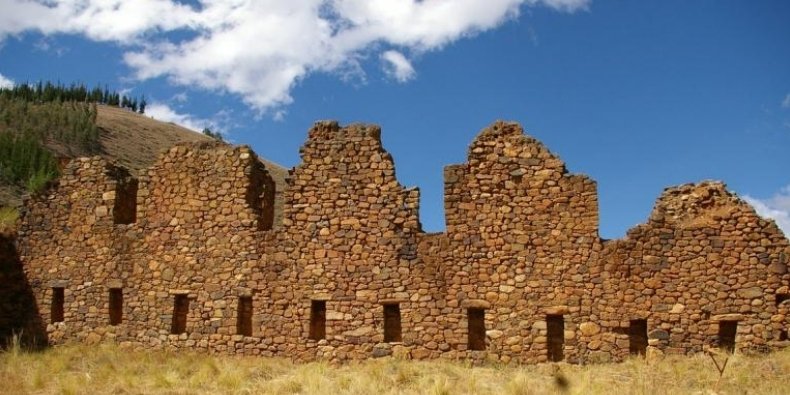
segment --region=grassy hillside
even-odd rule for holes
[[[490,366],[472,367],[460,362],[436,361],[409,361],[382,359],[336,366],[325,363],[294,364],[286,360],[260,357],[239,357],[184,353],[176,354],[163,351],[137,351],[122,349],[115,345],[70,345],[35,353],[23,352],[16,348],[0,354],[0,393],[17,394],[106,394],[129,393],[212,394],[520,394],[790,394],[790,350],[759,356],[735,355],[731,357],[721,378],[712,360],[706,355],[664,357],[656,360],[633,359],[623,363],[592,365],[545,364],[533,366]]]
[[[99,152],[98,130],[95,124],[97,113],[96,105],[73,102],[39,102],[5,96],[6,91],[0,91],[0,180],[9,187],[0,195],[12,200],[19,190],[37,191],[49,180],[55,177],[58,172],[57,157],[50,147],[59,147],[71,156],[88,155]]]
[[[185,142],[208,141],[210,137],[173,124],[156,120],[127,108],[101,104],[88,104],[83,102],[39,101],[5,97],[0,93],[0,221],[7,221],[15,215],[6,208],[19,206],[23,193],[39,190],[47,181],[57,176],[59,164],[67,159],[81,156],[100,155],[125,167],[136,173],[152,164],[161,152],[179,143]],[[277,215],[282,203],[281,194],[287,174],[287,169],[261,158],[277,184]]]

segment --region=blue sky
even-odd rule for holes
[[[588,174],[599,183],[601,237],[621,237],[628,228],[645,221],[658,195],[667,186],[707,179],[719,179],[790,232],[790,1],[739,1],[459,0],[412,0],[202,1],[143,0],[132,2],[88,2],[78,7],[71,1],[39,2],[0,0],[0,84],[53,80],[104,84],[148,97],[150,115],[200,129],[205,126],[222,131],[232,142],[251,145],[258,154],[289,167],[299,164],[298,150],[314,120],[335,118],[342,123],[367,122],[382,125],[385,148],[392,153],[401,183],[422,189],[421,220],[426,231],[444,230],[442,167],[464,161],[469,143],[481,129],[498,119],[517,121],[563,159],[571,172]]]

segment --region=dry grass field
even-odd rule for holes
[[[653,360],[635,359],[616,364],[587,365],[547,364],[535,366],[497,366],[471,367],[461,362],[437,361],[428,362],[382,359],[336,366],[326,363],[295,364],[282,359],[125,350],[113,345],[89,346],[69,345],[38,352],[27,352],[16,347],[0,354],[0,393],[9,394],[346,394],[691,394],[790,394],[790,350],[767,355],[753,356],[732,355],[721,379],[710,356],[668,357]]]

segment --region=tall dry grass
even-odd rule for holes
[[[733,355],[721,380],[712,360],[706,355],[686,357],[667,357],[657,360],[632,359],[623,363],[581,366],[562,364],[547,364],[535,366],[495,366],[471,367],[461,363],[442,361],[404,361],[385,359],[335,366],[325,363],[295,364],[283,359],[252,357],[213,356],[201,354],[125,350],[113,345],[90,346],[70,345],[39,352],[28,352],[16,347],[0,354],[0,394],[204,394],[227,393],[250,394],[556,394],[786,394],[790,393],[790,350],[759,356]]]
[[[18,210],[13,207],[0,207],[0,234],[10,234],[14,232],[19,215]]]

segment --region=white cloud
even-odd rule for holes
[[[117,0],[50,0],[46,1],[16,0],[0,0],[0,8],[3,12],[0,16],[0,38],[8,35],[21,33],[30,30],[38,31],[46,35],[60,33],[82,34],[95,41],[114,41],[131,43],[145,33],[155,31],[165,31],[194,26],[198,13],[187,6],[171,0],[137,0],[133,1]],[[208,0],[208,4],[216,1]]]
[[[788,93],[785,97],[781,104],[781,107],[784,108],[790,108],[790,93]]]
[[[410,62],[404,55],[397,51],[393,50],[389,50],[382,53],[381,58],[385,63],[385,72],[393,78],[402,83],[414,78],[415,74],[415,70]]]
[[[783,188],[771,197],[766,199],[758,199],[745,194],[744,199],[754,207],[758,214],[766,218],[773,219],[786,236],[790,237],[790,185]]]
[[[14,81],[0,74],[0,88],[12,88],[14,85]]]
[[[60,57],[69,52],[69,48],[64,46],[58,45],[54,40],[49,38],[45,36],[38,40],[33,44],[34,48],[39,51],[53,54]]]
[[[179,113],[164,103],[158,102],[150,103],[146,108],[146,115],[157,120],[165,122],[170,122],[201,133],[203,129],[207,127],[216,132],[224,133],[224,129],[214,120],[200,118],[190,114],[185,114]]]
[[[145,79],[165,76],[174,84],[232,93],[241,96],[248,105],[260,111],[277,110],[293,101],[291,94],[293,87],[313,72],[335,73],[343,79],[349,75],[364,75],[361,65],[369,56],[378,54],[387,69],[401,82],[414,77],[414,68],[402,54],[405,49],[415,53],[437,50],[452,42],[498,26],[517,16],[523,6],[546,6],[566,13],[587,8],[591,0],[232,0],[197,0],[195,7],[173,0],[50,0],[46,1],[0,0],[0,40],[10,35],[35,30],[46,35],[61,33],[83,35],[92,40],[115,42],[125,48],[124,60],[133,70],[136,78]],[[178,41],[166,33],[178,31]]]
[[[188,96],[186,92],[179,92],[181,93],[174,94],[171,99],[172,101],[180,103],[184,103],[188,101]]]
[[[585,10],[588,8],[590,1],[586,0],[536,0],[528,2],[532,5],[536,5],[541,3],[552,8],[568,12],[574,12],[578,10]]]

